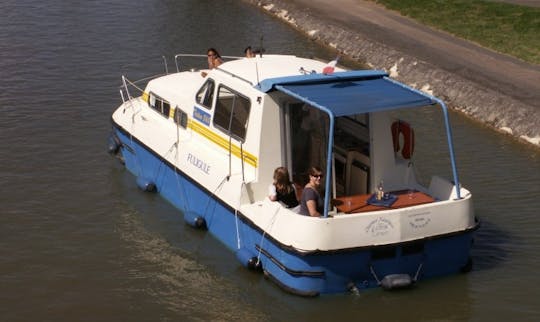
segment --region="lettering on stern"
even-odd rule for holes
[[[206,163],[206,162],[202,160],[190,153],[188,153],[187,157],[187,161],[194,166],[205,173],[205,174],[209,175],[210,169],[210,165]]]
[[[394,227],[391,221],[387,219],[380,217],[370,222],[365,229],[365,232],[372,235],[374,237],[383,236],[387,235],[390,231],[394,229]]]
[[[408,215],[409,223],[410,226],[415,229],[418,229],[426,227],[430,222],[431,220],[430,216],[431,212],[427,211],[429,212],[425,212],[413,214]]]

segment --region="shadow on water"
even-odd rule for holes
[[[512,236],[509,232],[497,226],[496,224],[485,219],[481,219],[481,226],[476,232],[471,253],[473,261],[473,270],[476,271],[488,270],[493,269],[501,264],[510,260],[510,253],[509,244],[515,242],[516,236]]]
[[[470,319],[473,310],[469,292],[470,286],[469,274],[462,274],[447,278],[422,281],[410,289],[395,291],[387,291],[380,289],[373,289],[364,291],[357,295],[350,294],[328,295],[313,299],[300,298],[289,295],[285,295],[273,302],[279,304],[293,308],[286,316],[277,317],[278,320],[311,321],[334,321],[351,320],[358,321],[362,320],[379,321],[466,321]],[[441,289],[445,290],[444,300],[441,300]]]

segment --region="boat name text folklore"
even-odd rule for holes
[[[207,163],[200,159],[190,153],[189,153],[187,157],[187,161],[204,172],[204,173],[209,174],[210,169],[210,165],[207,164]]]

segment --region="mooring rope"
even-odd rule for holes
[[[237,249],[240,249],[241,245],[240,240],[239,230],[238,217],[238,210],[240,206],[241,202],[242,195],[243,191],[243,188],[245,184],[245,182],[243,181],[240,187],[240,193],[239,195],[237,207],[235,207],[235,223],[236,229],[237,245]]]
[[[420,263],[420,264],[414,277],[413,280],[415,282],[417,281],[419,274],[423,266],[423,263]]]
[[[277,207],[267,227],[263,230],[263,234],[261,236],[261,240],[258,252],[257,259],[257,264],[260,263],[260,257],[262,252],[263,244],[267,231],[272,227],[275,222],[275,220],[279,211],[282,208],[278,207]]]
[[[167,156],[171,153],[173,149],[177,144],[176,142],[174,143],[173,143],[167,152],[162,156],[160,161],[154,174],[154,177],[156,181],[156,186],[158,180],[160,171],[162,167],[165,163],[164,161],[166,160]]]
[[[206,219],[207,210],[211,200],[212,200],[215,195],[222,187],[225,181],[226,181],[230,178],[229,177],[227,174],[220,183],[209,196],[206,203],[203,214],[203,215]]]
[[[130,143],[130,147],[133,151],[133,153],[135,156],[135,161],[137,168],[138,176],[140,176],[142,172],[142,169],[138,158],[138,154],[134,147],[133,134],[133,129],[135,122],[134,118],[135,116],[134,114],[132,118],[131,130],[129,133]]]
[[[372,265],[370,265],[370,270],[376,281],[379,286],[381,283],[376,274],[374,270]]]
[[[173,170],[175,174],[176,180],[177,190],[181,196],[183,192],[184,206],[182,210],[183,210],[184,214],[186,213],[187,209],[189,209],[189,198],[187,198],[187,193],[186,193],[184,185],[180,185],[180,178],[177,169],[176,165],[175,165]],[[175,163],[178,164],[178,156],[179,148],[178,150],[179,144],[179,138],[177,138],[176,147],[175,159]]]

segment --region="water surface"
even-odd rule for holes
[[[133,177],[105,152],[111,113],[121,101],[118,91],[121,74],[135,79],[164,71],[162,56],[168,57],[169,69],[173,66],[172,57],[178,53],[205,53],[207,47],[216,47],[225,55],[240,55],[247,45],[258,46],[262,35],[266,51],[332,59],[335,53],[316,44],[277,20],[240,1],[160,0],[130,1],[65,1],[5,0],[0,3],[0,145],[1,210],[0,223],[0,321],[78,321],[243,320],[262,321],[287,320],[314,321],[356,319],[391,321],[443,321],[537,320],[540,316],[538,288],[540,264],[540,218],[540,153],[456,114],[452,114],[461,182],[473,192],[476,213],[482,221],[473,252],[474,268],[471,273],[422,282],[412,291],[400,292],[368,291],[358,296],[340,295],[306,299],[286,294],[260,275],[245,270],[231,253],[209,235],[186,226],[180,213],[158,196],[139,192]],[[438,115],[427,112],[416,126],[418,133],[416,160],[421,174],[431,171],[446,173],[447,163],[443,145],[431,136],[421,136]]]

